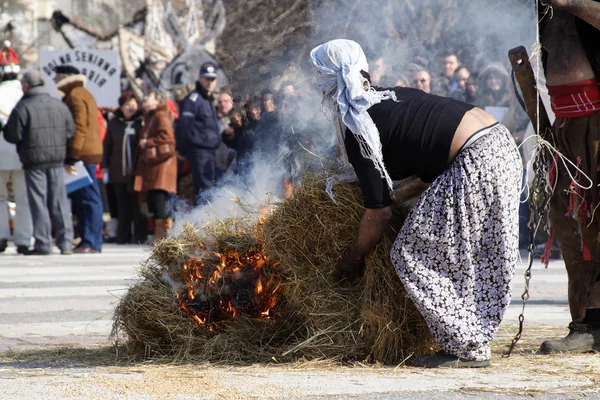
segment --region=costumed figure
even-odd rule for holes
[[[566,157],[572,163],[557,161],[556,182],[550,204],[550,220],[553,234],[559,239],[568,275],[568,299],[572,321],[569,326],[570,332],[564,339],[544,341],[539,350],[543,353],[568,352],[584,352],[600,348],[600,214],[596,211],[600,203],[599,177],[600,113],[600,91],[598,83],[600,79],[600,2],[591,0],[548,0],[538,4],[540,12],[540,32],[542,57],[551,104],[556,117],[552,131],[552,138],[546,137],[556,148],[562,157]]]
[[[401,87],[383,90],[370,86],[367,58],[358,44],[348,40],[334,40],[312,49],[311,56],[318,83],[323,95],[323,104],[331,110],[338,136],[359,180],[366,209],[355,240],[344,252],[335,268],[334,280],[351,281],[364,271],[366,257],[379,241],[392,214],[391,181],[413,176],[429,184],[411,209],[391,251],[392,261],[406,290],[421,313],[442,350],[437,354],[417,357],[412,365],[422,367],[489,367],[491,357],[490,344],[511,298],[511,285],[518,252],[518,211],[522,172],[522,165],[516,145],[509,131],[483,110],[456,100],[427,94],[421,90]]]

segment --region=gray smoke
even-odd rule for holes
[[[312,1],[313,30],[310,39],[290,54],[305,53],[299,65],[290,63],[290,59],[274,59],[265,67],[284,72],[281,76],[264,82],[263,88],[280,88],[282,81],[291,81],[297,93],[293,103],[293,115],[284,126],[285,139],[272,154],[257,153],[240,168],[243,173],[236,174],[231,170],[217,186],[204,195],[211,201],[206,205],[191,210],[180,205],[174,234],[178,233],[186,222],[201,226],[207,222],[234,217],[257,217],[261,205],[282,201],[283,183],[291,175],[296,183],[307,169],[328,166],[335,161],[335,130],[321,110],[321,96],[313,82],[308,53],[312,47],[331,39],[340,38],[352,39],[361,44],[371,62],[381,57],[386,65],[385,82],[393,83],[406,74],[411,63],[427,64],[433,78],[439,74],[441,57],[448,50],[455,52],[471,71],[481,70],[489,61],[499,61],[509,67],[507,55],[509,49],[523,44],[532,55],[536,38],[536,22],[534,2],[530,0],[481,1],[451,0],[361,1],[347,2],[334,1]]]

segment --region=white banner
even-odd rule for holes
[[[121,89],[120,82],[120,78],[121,68],[119,62],[119,56],[117,51],[88,49],[83,50],[73,49],[65,49],[61,50],[40,50],[40,69],[48,90],[53,96],[58,97],[54,80],[54,68],[59,65],[70,65],[76,67],[87,79],[86,89],[88,89],[94,97],[99,107],[117,107]]]

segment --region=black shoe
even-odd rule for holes
[[[566,352],[575,353],[583,353],[600,349],[600,329],[598,328],[594,329],[590,324],[576,323],[569,323],[569,334],[565,337],[561,339],[544,341],[539,349],[539,353],[546,354]]]
[[[29,248],[30,247],[21,245],[22,246],[17,246],[17,253],[20,254],[25,254],[28,250],[29,252]]]
[[[481,361],[469,360],[441,351],[433,355],[421,356],[416,358],[412,363],[412,367],[431,368],[476,368],[487,367],[491,365],[491,361],[487,360]]]
[[[24,253],[22,253],[26,256],[43,256],[50,255],[53,253],[51,252],[47,252],[39,250],[34,248],[35,249],[28,250]]]
[[[6,239],[0,239],[0,252],[4,252],[6,249],[8,245],[8,240]]]
[[[117,242],[117,238],[115,237],[106,237],[103,239],[103,243],[110,244],[118,243]]]

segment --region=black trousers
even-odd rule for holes
[[[204,202],[210,200],[205,198],[201,202],[200,197],[204,192],[213,187],[215,179],[215,150],[199,149],[188,151],[186,157],[190,164],[195,188],[195,197],[194,204],[199,205]]]
[[[131,226],[133,221],[134,229],[134,238],[135,242],[146,242],[148,232],[147,219],[141,214],[137,193],[131,190],[130,185],[123,183],[111,183],[115,194],[118,210],[117,243],[122,244],[129,243],[132,238]]]
[[[167,201],[168,203],[169,193],[162,190],[149,190],[148,193],[148,205],[149,211],[153,214],[154,218],[159,219],[164,219],[168,218]]]

